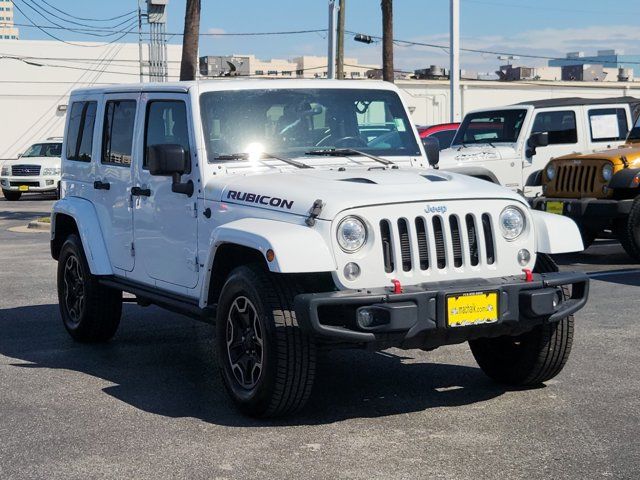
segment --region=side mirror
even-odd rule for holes
[[[149,173],[154,176],[172,176],[172,192],[184,194],[191,197],[194,190],[192,179],[185,183],[181,183],[181,175],[190,172],[190,156],[181,145],[175,144],[161,144],[147,147],[147,165],[149,169]]]
[[[538,133],[533,133],[527,141],[527,149],[526,153],[527,157],[533,157],[536,153],[537,147],[544,147],[549,145],[549,136],[548,132],[540,132]]]
[[[424,137],[422,141],[429,164],[435,169],[438,168],[440,148],[439,140],[435,137]]]
[[[17,158],[21,158],[23,154],[24,153],[18,153],[17,156]]]

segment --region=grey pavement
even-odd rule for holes
[[[47,233],[15,233],[7,229],[48,213],[53,201],[27,195],[19,203],[0,202],[0,479],[146,478],[383,479],[559,479],[640,479],[640,324],[638,317],[640,274],[615,241],[602,240],[583,254],[559,257],[562,268],[595,272],[589,305],[578,317],[573,352],[565,370],[544,388],[510,391],[489,381],[477,367],[466,345],[447,347],[431,352],[391,350],[378,354],[350,351],[323,353],[313,397],[301,415],[281,421],[256,421],[239,415],[225,398],[213,358],[212,327],[153,307],[126,306],[121,328],[112,342],[102,346],[77,345],[64,332],[57,309],[54,261],[49,257]]]

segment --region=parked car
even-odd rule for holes
[[[385,82],[351,82],[324,80],[236,81],[111,86],[73,91],[69,110],[83,113],[75,121],[67,120],[63,152],[63,198],[53,205],[51,254],[58,262],[57,283],[63,325],[75,340],[85,342],[107,341],[115,334],[121,318],[122,292],[134,293],[140,305],[155,304],[214,324],[217,361],[227,393],[243,412],[257,416],[283,415],[301,409],[311,393],[318,349],[346,348],[432,348],[468,341],[479,366],[494,380],[511,385],[536,386],[560,373],[572,348],[573,314],[586,304],[589,278],[583,273],[559,272],[548,254],[580,250],[582,245],[576,224],[568,218],[532,210],[522,197],[506,188],[470,177],[426,168],[428,162],[437,166],[439,151],[432,148],[425,152],[396,86]],[[370,147],[374,134],[390,140]],[[84,145],[80,158],[72,145]]]
[[[5,161],[0,170],[0,184],[4,197],[9,201],[16,201],[20,199],[22,194],[27,192],[48,193],[55,193],[59,199],[60,191],[62,138],[53,137],[30,146],[18,159]]]
[[[417,127],[418,132],[421,139],[429,137],[433,137],[438,139],[440,150],[444,150],[450,146],[460,123],[444,123],[436,125]]]
[[[472,111],[467,114],[458,130],[450,148],[442,152],[440,164],[443,169],[464,173],[500,184],[531,197],[541,193],[540,180],[542,170],[551,158],[575,152],[587,153],[617,146],[623,143],[640,107],[640,100],[632,97],[599,99],[564,98],[526,102],[510,106]]]
[[[585,155],[574,154],[558,157],[549,162],[542,175],[543,195],[532,200],[534,208],[552,213],[563,215],[574,219],[580,228],[586,248],[606,229],[611,229],[617,237],[628,254],[637,261],[640,261],[640,117],[627,137],[625,144],[617,148]]]

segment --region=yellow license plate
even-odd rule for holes
[[[24,192],[29,191],[29,186],[27,185],[20,185],[19,187],[19,191]]]
[[[548,201],[550,202],[546,202],[546,211],[550,213],[561,215],[563,214],[563,202],[557,201]]]
[[[446,297],[447,307],[447,325],[451,327],[457,327],[489,323],[493,323],[498,321],[498,292],[477,292],[454,295],[450,295]]]

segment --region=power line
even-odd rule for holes
[[[557,57],[531,54],[511,52],[487,50],[480,49],[466,48],[461,47],[460,50],[472,53],[496,55],[515,56],[526,58],[548,60],[574,60],[564,57]],[[446,53],[449,49],[449,46],[422,42],[394,39],[394,43],[398,44],[402,44],[410,46],[420,46],[444,50]],[[640,65],[640,62],[626,61],[625,60],[624,65]],[[368,35],[372,38],[380,41],[382,37],[373,35]],[[356,32],[350,31],[344,32],[353,35],[357,34]],[[590,57],[583,57],[588,60]],[[603,62],[607,64],[612,62]]]
[[[81,26],[88,27],[93,29],[97,26],[89,24],[75,21],[61,16],[49,10],[43,6],[37,3],[36,0],[22,0],[29,3],[33,3],[39,9],[45,12],[49,15],[53,17],[68,23]],[[127,15],[126,19],[114,25],[108,26],[103,27],[113,29],[117,28],[128,22],[135,16],[137,17],[137,10]],[[44,2],[48,5],[48,3]]]

